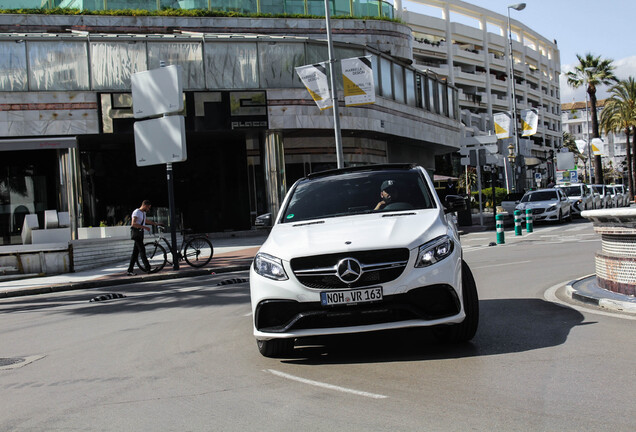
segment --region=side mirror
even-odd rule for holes
[[[448,213],[460,211],[464,211],[468,209],[465,198],[461,196],[457,195],[447,195],[445,198],[445,213]]]

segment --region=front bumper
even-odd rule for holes
[[[414,327],[418,327],[461,322],[465,317],[461,295],[461,251],[458,247],[449,257],[428,267],[414,268],[417,249],[411,251],[407,267],[398,278],[390,282],[381,284],[383,291],[383,301],[335,306],[322,306],[320,302],[320,292],[338,290],[313,289],[301,284],[292,272],[288,262],[282,262],[290,279],[283,281],[274,281],[258,275],[252,268],[250,272],[250,284],[253,318],[253,328],[255,337],[260,340],[354,333]]]

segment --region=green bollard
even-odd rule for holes
[[[526,209],[526,231],[529,233],[533,232],[533,222],[532,209]]]
[[[519,210],[515,210],[514,213],[515,232],[515,236],[521,236],[522,234],[522,212]]]
[[[497,213],[496,218],[496,240],[497,244],[505,244],[504,229],[503,215]]]

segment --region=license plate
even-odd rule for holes
[[[351,304],[370,302],[382,300],[383,296],[383,292],[381,287],[374,287],[372,288],[342,291],[334,291],[322,292],[320,293],[321,299],[321,304],[324,306],[334,305]]]

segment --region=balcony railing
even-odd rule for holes
[[[325,16],[324,0],[13,0],[10,7],[0,5],[0,9],[48,9],[59,8],[78,9],[84,11],[93,11],[134,9],[153,11],[157,11],[169,8],[187,10],[201,10],[231,12],[242,14],[292,14]],[[394,8],[392,3],[386,1],[370,0],[330,0],[330,7],[332,16],[381,17],[394,18]],[[8,4],[8,2],[0,2],[0,4]]]

